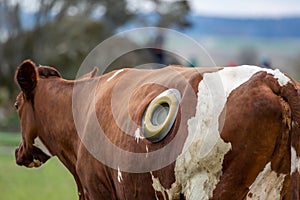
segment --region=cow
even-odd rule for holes
[[[46,66],[38,66],[30,60],[24,60],[17,69],[15,79],[21,90],[15,104],[20,119],[22,139],[15,152],[16,164],[28,167],[39,167],[52,156],[57,156],[73,176],[76,182],[79,200],[118,199],[253,199],[299,199],[300,141],[300,103],[299,84],[293,79],[277,70],[265,69],[253,66],[193,68],[178,66],[170,66],[157,70],[122,69],[96,77],[97,68],[77,80],[67,80],[62,78],[60,73],[54,68]],[[49,152],[35,145],[38,138]]]

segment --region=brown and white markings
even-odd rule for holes
[[[26,60],[19,67],[16,73],[16,80],[21,89],[16,101],[16,105],[20,119],[22,135],[22,140],[15,154],[17,164],[29,167],[38,167],[52,156],[57,156],[73,175],[76,181],[80,200],[113,199],[268,199],[299,199],[300,139],[300,107],[299,84],[279,71],[262,69],[254,66],[242,66],[231,68],[190,68],[178,66],[172,66],[157,70],[122,69],[96,78],[96,69],[78,80],[72,81],[63,79],[56,69],[43,66],[37,67],[32,61]],[[180,93],[180,102],[175,121],[165,137],[158,137],[160,141],[152,142],[142,132],[143,116],[152,100],[168,89],[174,89]],[[93,124],[93,117],[95,115],[105,137],[115,147],[141,156],[140,159],[120,155],[106,147]],[[154,114],[159,117],[149,129],[150,133],[161,133],[155,130],[155,125],[162,127],[165,121],[159,122],[172,105],[172,101]],[[96,83],[96,89],[94,93],[88,90],[81,90],[79,101],[74,103],[73,93],[75,84],[82,85]],[[48,153],[38,147],[35,143],[36,139],[40,139]],[[169,149],[157,156],[152,156],[161,149]],[[73,113],[81,113],[79,117]]]

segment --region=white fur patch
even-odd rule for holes
[[[281,72],[279,71],[281,70],[277,69],[272,72],[274,73],[272,73],[277,80],[280,86],[283,86],[287,84],[290,80],[291,79],[286,76]]]
[[[253,75],[259,71],[263,71],[261,70],[263,69],[255,66],[243,65],[245,66],[232,67],[228,67],[223,69],[218,72],[219,76],[222,80],[222,82],[225,94],[227,98],[232,91],[232,90],[238,87],[242,84],[250,79]],[[218,88],[221,89],[223,88]]]
[[[271,163],[268,163],[265,167],[263,171],[259,173],[256,179],[249,189],[250,189],[247,195],[247,199],[258,199],[275,200],[280,199],[280,195],[283,185],[284,179],[286,175],[284,174],[278,174],[271,169]]]
[[[222,77],[221,79],[219,72],[213,73],[206,73],[203,78],[198,87],[198,101],[195,116],[188,121],[188,136],[184,145],[182,154],[178,158],[176,162],[175,169],[176,183],[181,185],[181,189],[187,199],[208,199],[212,197],[213,191],[219,180],[222,173],[222,166],[224,155],[230,150],[231,146],[229,143],[226,143],[221,139],[219,131],[219,117],[225,105],[227,92],[224,88],[222,83],[223,79],[232,79],[232,77]],[[236,82],[236,88],[238,85]]]
[[[298,123],[294,121],[292,121],[292,128],[296,128],[294,127],[298,126]]]
[[[138,127],[135,132],[135,139],[138,144],[140,139],[142,140],[145,138],[141,135],[140,130]]]
[[[180,193],[178,192],[179,190],[174,183],[170,189],[165,189],[161,184],[158,178],[155,178],[152,172],[150,172],[152,179],[152,186],[155,191],[155,195],[157,200],[160,199],[157,196],[156,192],[161,192],[163,196],[163,199],[165,200],[170,199],[168,200],[175,199],[179,199]]]
[[[147,144],[146,146],[146,150],[147,154],[146,152],[146,159],[148,157],[149,151]]]
[[[291,174],[297,171],[300,172],[300,158],[298,157],[297,156],[296,151],[294,147],[291,147]]]
[[[107,82],[111,80],[115,77],[120,73],[125,70],[123,69],[116,71],[111,77],[107,79]]]
[[[163,199],[166,200],[166,194],[165,194],[167,190],[162,186],[158,178],[155,178],[152,173],[153,172],[150,172],[152,179],[152,187],[154,188],[155,192],[155,193],[157,192],[161,192],[163,196]],[[156,199],[158,199],[157,195],[156,195]]]
[[[38,147],[39,148],[46,154],[49,156],[53,156],[52,155],[48,149],[40,139],[39,137],[36,137],[34,141],[34,146]]]
[[[275,70],[257,67],[257,66],[244,65],[242,66],[232,67],[228,67],[223,69],[218,72],[219,73],[223,83],[227,98],[231,91],[250,79],[254,74],[260,71],[265,71],[268,73],[273,75],[277,80],[279,85],[282,86],[286,85],[290,80],[290,79],[277,69]]]
[[[118,165],[118,171],[117,178],[119,183],[121,183],[122,180],[123,182],[122,174]]]

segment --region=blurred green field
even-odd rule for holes
[[[21,134],[16,133],[0,132],[0,147],[14,147],[18,146],[19,143],[21,138]]]
[[[56,157],[52,158],[39,168],[29,169],[22,167],[16,165],[13,153],[15,148],[19,144],[20,134],[0,133],[0,190],[1,192],[0,199],[7,200],[42,200],[40,199],[49,200],[57,200],[55,199],[71,200],[78,199],[76,185],[71,175]]]

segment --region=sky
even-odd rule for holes
[[[214,16],[237,17],[278,17],[295,16],[300,16],[300,0],[189,0],[193,13],[198,14]],[[141,9],[141,8],[145,11],[151,11],[155,7],[152,3],[147,0],[127,0],[131,5],[130,7],[133,9]],[[9,0],[12,2],[18,1],[23,3],[24,7],[28,10],[33,10],[37,8],[36,5],[35,0]],[[167,1],[175,1],[173,0],[164,0]]]
[[[191,7],[194,13],[214,16],[237,17],[276,17],[281,18],[279,17],[294,16],[300,16],[300,0],[190,0]]]

